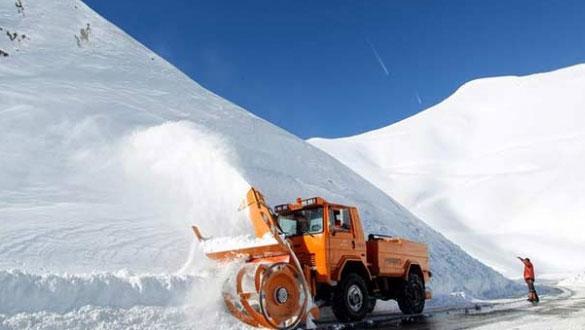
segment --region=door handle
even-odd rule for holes
[[[356,244],[355,246],[355,241],[352,240],[352,249],[356,249],[355,248]]]

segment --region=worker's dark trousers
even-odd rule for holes
[[[530,293],[536,293],[535,287],[534,284],[534,280],[532,279],[526,279],[526,284],[527,282],[528,289]]]
[[[536,292],[533,279],[526,279],[526,281],[528,288],[529,291],[528,296],[528,300],[534,303],[535,303],[539,302],[539,298],[537,293]]]

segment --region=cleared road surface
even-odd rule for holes
[[[331,320],[326,320],[318,325],[320,329],[410,329],[414,330],[431,329],[512,329],[585,329],[585,289],[576,289],[561,288],[563,293],[555,296],[543,297],[538,305],[534,305],[522,299],[500,302],[478,304],[476,308],[430,309],[419,316],[405,316],[399,313],[375,313],[362,322],[340,324]]]

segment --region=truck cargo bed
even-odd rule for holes
[[[418,243],[402,238],[397,238],[380,235],[370,235],[366,244],[367,250],[367,260],[370,265],[370,269],[373,276],[390,276],[392,277],[405,276],[405,272],[408,268],[408,263],[413,264],[418,264],[426,277],[424,273],[428,272],[429,267],[428,260],[428,250],[426,245]]]

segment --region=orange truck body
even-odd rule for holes
[[[312,272],[311,282],[314,289],[321,285],[334,286],[341,280],[343,275],[349,268],[360,273],[366,280],[373,295],[385,300],[397,298],[394,290],[401,280],[406,279],[411,271],[418,271],[425,284],[429,282],[431,275],[428,249],[426,244],[416,242],[403,238],[380,235],[370,235],[366,241],[361,219],[357,208],[329,202],[320,197],[304,199],[299,199],[294,203],[276,206],[275,210],[276,216],[309,208],[323,208],[324,222],[322,233],[300,235],[287,238],[292,244],[293,249],[301,264],[309,266]],[[333,214],[332,210],[347,210],[349,217],[347,227],[342,230],[336,229],[331,218]],[[431,293],[425,291],[426,298],[430,299]],[[317,291],[312,293],[317,296]]]

